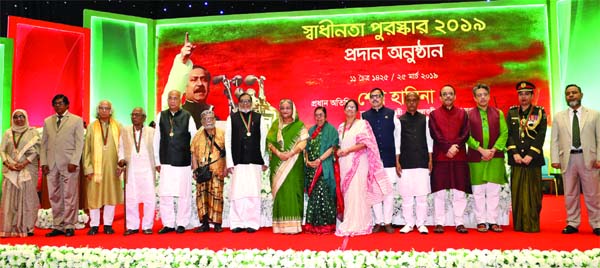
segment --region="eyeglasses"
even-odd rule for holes
[[[214,121],[215,119],[215,117],[211,116],[207,116],[203,118],[202,119],[202,120],[207,121]]]
[[[253,102],[250,100],[240,100],[239,103],[244,104],[249,104]]]
[[[131,113],[131,116],[136,117],[146,116],[144,115],[146,114],[139,113]]]
[[[454,93],[452,92],[444,92],[440,94],[444,97],[449,96],[454,96]]]
[[[25,116],[23,115],[14,115],[12,118],[16,120],[17,119],[25,119]]]
[[[324,117],[324,114],[322,113],[315,113],[314,116],[317,117]]]
[[[371,93],[370,98],[382,98],[382,95],[380,94],[372,94]]]
[[[345,110],[357,110],[357,108],[353,106],[349,106],[345,107]]]
[[[105,107],[101,106],[97,108],[100,110],[110,111],[111,109],[111,107]]]
[[[51,105],[56,106],[61,106],[65,104],[65,103],[61,101],[59,102],[55,102]]]

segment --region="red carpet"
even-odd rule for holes
[[[600,247],[600,237],[592,234],[585,210],[584,210],[579,234],[565,235],[560,233],[565,223],[565,211],[563,196],[545,195],[543,203],[541,233],[521,233],[512,231],[512,226],[504,226],[504,233],[479,233],[472,229],[465,235],[457,234],[452,227],[446,227],[445,234],[434,234],[422,235],[416,232],[408,234],[392,234],[380,233],[371,235],[349,238],[345,249],[358,250],[385,250],[404,251],[413,249],[418,251],[445,250],[449,248],[482,249],[525,249],[556,250],[584,250]],[[154,227],[155,234],[151,235],[136,234],[127,237],[123,236],[123,212],[122,207],[117,209],[117,218],[113,227],[117,233],[113,235],[99,234],[93,237],[86,235],[87,229],[76,231],[76,236],[69,238],[63,237],[47,238],[43,235],[49,230],[38,229],[33,237],[23,238],[5,238],[0,240],[4,244],[24,244],[83,247],[122,248],[207,248],[213,250],[218,250],[227,248],[236,249],[290,249],[301,250],[305,249],[326,251],[340,249],[345,239],[331,235],[313,235],[309,234],[289,235],[273,234],[270,228],[262,228],[257,233],[251,234],[243,233],[235,234],[226,229],[221,233],[212,232],[199,234],[188,231],[184,234],[175,234],[157,235],[156,231],[161,227],[158,221]]]

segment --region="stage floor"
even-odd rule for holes
[[[404,251],[411,250],[424,251],[454,249],[521,249],[564,250],[568,251],[600,248],[600,237],[593,234],[584,210],[579,234],[563,235],[561,231],[565,224],[566,215],[563,196],[545,195],[543,200],[541,233],[526,233],[514,232],[511,226],[504,226],[504,233],[480,233],[470,228],[468,234],[457,234],[452,227],[445,227],[445,234],[433,234],[431,226],[429,235],[422,235],[417,232],[406,234],[395,233],[391,234],[381,233],[356,237],[344,238],[333,235],[317,235],[307,234],[289,235],[273,234],[271,228],[262,228],[254,234],[242,233],[235,234],[226,229],[221,233],[210,232],[206,233],[193,233],[190,229],[183,234],[172,233],[163,235],[155,233],[160,227],[160,221],[156,223],[153,235],[137,234],[123,237],[123,210],[119,209],[113,226],[117,234],[110,235],[100,234],[93,236],[86,236],[87,229],[77,230],[75,236],[70,238],[62,237],[47,238],[43,235],[49,230],[35,229],[35,236],[24,238],[4,238],[0,240],[1,244],[31,244],[41,246],[99,247],[104,248],[205,248],[213,250],[230,249],[289,249],[302,250],[306,249],[327,251],[339,249],[356,250],[383,250]]]

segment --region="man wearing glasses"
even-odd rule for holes
[[[398,176],[396,172],[396,167],[399,163],[397,158],[400,152],[400,143],[395,139],[396,135],[395,132],[400,130],[400,122],[397,116],[393,110],[384,106],[384,91],[379,88],[375,88],[370,91],[369,100],[372,108],[362,114],[362,118],[368,121],[372,128],[379,150],[379,154],[384,166],[387,175],[395,186]],[[374,226],[371,233],[377,233],[383,230],[387,233],[392,234],[394,230],[391,224],[392,220],[394,205],[394,192],[392,191],[385,196],[383,201],[372,206],[374,213]]]
[[[42,136],[40,155],[40,162],[43,174],[47,176],[49,198],[52,209],[53,217],[53,230],[45,235],[51,237],[62,235],[69,237],[74,235],[74,229],[77,222],[78,205],[79,173],[79,167],[83,149],[84,141],[83,131],[84,133],[83,120],[79,116],[68,113],[69,103],[68,98],[62,94],[58,94],[52,99],[52,104],[56,114],[45,118]]]
[[[120,173],[126,166],[127,178],[125,187],[126,193],[125,199],[126,227],[124,235],[131,235],[139,232],[140,224],[140,217],[138,207],[139,203],[143,203],[143,216],[141,224],[142,232],[148,235],[153,233],[152,229],[154,221],[155,201],[155,165],[153,143],[154,129],[144,125],[146,114],[142,107],[135,107],[131,113],[132,126],[128,126],[124,127],[121,133],[118,152],[119,160],[118,164]]]
[[[455,90],[452,85],[444,85],[440,91],[441,107],[431,112],[429,118],[429,128],[431,136],[433,140],[433,165],[431,177],[431,189],[434,196],[434,204],[435,212],[434,220],[435,224],[434,233],[443,233],[446,219],[446,197],[449,192],[452,197],[453,217],[457,232],[463,234],[469,232],[464,225],[464,212],[467,204],[466,193],[471,193],[471,186],[465,144],[469,136],[469,128],[467,114],[465,110],[454,105],[456,97]]]
[[[112,226],[115,210],[115,205],[123,203],[123,193],[120,180],[116,173],[117,169],[119,136],[122,128],[120,123],[112,118],[112,104],[108,101],[104,100],[99,102],[97,109],[97,119],[89,125],[86,133],[83,157],[84,169],[84,173],[86,177],[85,185],[86,195],[86,206],[90,212],[90,228],[87,235],[97,235],[100,222],[100,209],[103,208],[103,220],[104,226],[103,230],[104,234],[114,234],[114,230]]]
[[[266,123],[261,114],[252,111],[252,97],[247,93],[243,93],[238,98],[239,111],[230,115],[227,120],[226,125],[225,145],[226,149],[226,161],[228,173],[232,174],[230,196],[231,203],[229,219],[231,231],[237,233],[244,231],[251,233],[256,232],[260,226],[261,204],[262,172],[266,170],[269,162],[268,156],[265,152],[267,128]]]
[[[470,132],[470,136],[467,142],[469,149],[467,156],[470,172],[472,189],[475,202],[475,215],[477,222],[477,232],[486,232],[490,229],[494,232],[503,232],[498,223],[500,194],[502,185],[507,183],[504,161],[504,152],[508,136],[508,130],[504,115],[501,110],[489,106],[490,94],[490,88],[484,84],[477,84],[472,91],[477,106],[471,109],[468,113]]]

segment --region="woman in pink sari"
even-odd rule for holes
[[[340,186],[344,201],[344,215],[342,223],[337,226],[336,236],[352,236],[370,234],[372,225],[371,205],[382,201],[384,196],[392,191],[392,183],[387,177],[379,155],[377,144],[370,126],[366,120],[357,119],[358,105],[355,100],[348,100],[345,105],[345,120],[338,128],[340,147],[337,152],[339,158],[340,176]]]

